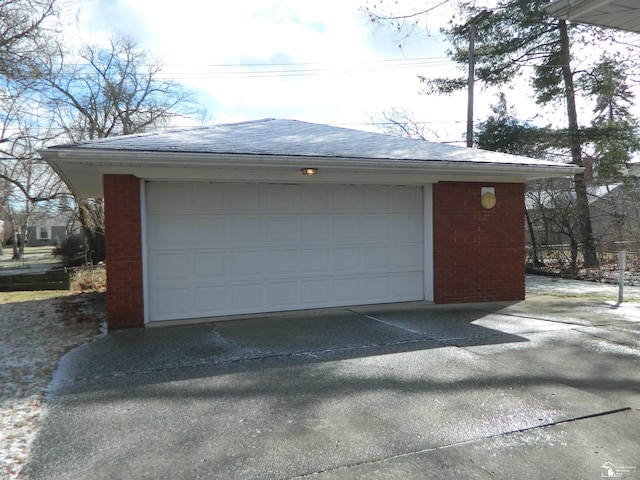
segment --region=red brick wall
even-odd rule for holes
[[[105,208],[105,229],[107,284],[107,312],[109,329],[120,329],[144,326],[144,312],[141,217],[140,204],[140,179],[131,175],[103,175],[103,181]]]
[[[519,300],[524,299],[524,184],[504,184],[443,182],[433,185],[433,196],[434,299],[436,303],[450,303]],[[494,187],[497,203],[493,209],[486,210],[480,205],[481,187]]]

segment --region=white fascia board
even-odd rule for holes
[[[140,167],[199,168],[224,167],[250,169],[266,169],[314,167],[323,168],[393,170],[421,171],[442,170],[461,170],[476,171],[485,170],[496,171],[496,169],[515,172],[524,170],[535,171],[545,170],[554,175],[570,175],[582,171],[581,167],[568,164],[559,164],[552,162],[531,160],[531,163],[523,162],[494,162],[483,160],[473,161],[438,159],[377,159],[342,157],[269,156],[237,154],[216,154],[165,152],[141,152],[123,151],[50,149],[43,152],[43,156],[47,161],[56,162],[62,161],[111,168],[140,166]]]
[[[436,160],[432,161],[339,158],[201,154],[183,154],[175,152],[87,151],[59,149],[48,149],[43,156],[76,193],[82,196],[101,196],[102,174],[130,174],[148,180],[190,180],[240,182],[331,183],[408,184],[435,183],[441,181],[517,182],[543,178],[566,177],[583,171],[581,167],[546,162],[542,164],[477,162]],[[316,167],[320,172],[314,176],[303,176],[299,170],[304,167]]]

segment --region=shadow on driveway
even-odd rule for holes
[[[498,329],[476,324],[480,320],[496,313],[513,303],[446,306],[427,305],[367,307],[320,312],[287,314],[186,326],[115,332],[95,342],[83,346],[63,358],[54,379],[54,386],[80,379],[94,379],[155,371],[192,370],[197,367],[214,366],[222,372],[257,369],[264,370],[266,365],[301,364],[423,350],[453,346],[486,345],[527,341],[526,338]],[[180,378],[189,377],[188,371],[176,372]]]
[[[320,313],[303,313],[185,327],[116,333],[70,352],[61,363],[50,388],[41,429],[24,475],[28,479],[199,478],[332,478],[531,478],[532,471],[542,476],[540,458],[557,478],[596,478],[604,461],[626,465],[637,460],[638,412],[629,410],[627,399],[640,392],[639,354],[633,348],[593,335],[601,331],[612,335],[637,324],[620,324],[602,307],[582,305],[570,300],[450,306],[420,305],[349,309]],[[637,341],[633,328],[624,331],[626,343]],[[603,426],[619,434],[603,433]]]

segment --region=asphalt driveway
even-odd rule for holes
[[[275,479],[312,477],[320,479],[529,478],[598,478],[610,474],[626,478],[640,478],[640,313],[637,305],[614,306],[603,301],[530,295],[526,302],[447,306],[417,304],[288,315],[184,327],[115,333],[69,352],[63,359],[49,389],[40,431],[23,476],[29,479]]]

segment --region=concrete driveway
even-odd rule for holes
[[[455,306],[407,305],[278,316],[196,326],[115,333],[65,355],[50,387],[39,434],[23,476],[30,479],[293,479],[310,477],[319,479],[530,478],[640,478],[640,314],[636,305],[617,307],[602,301],[530,295],[526,302]]]

